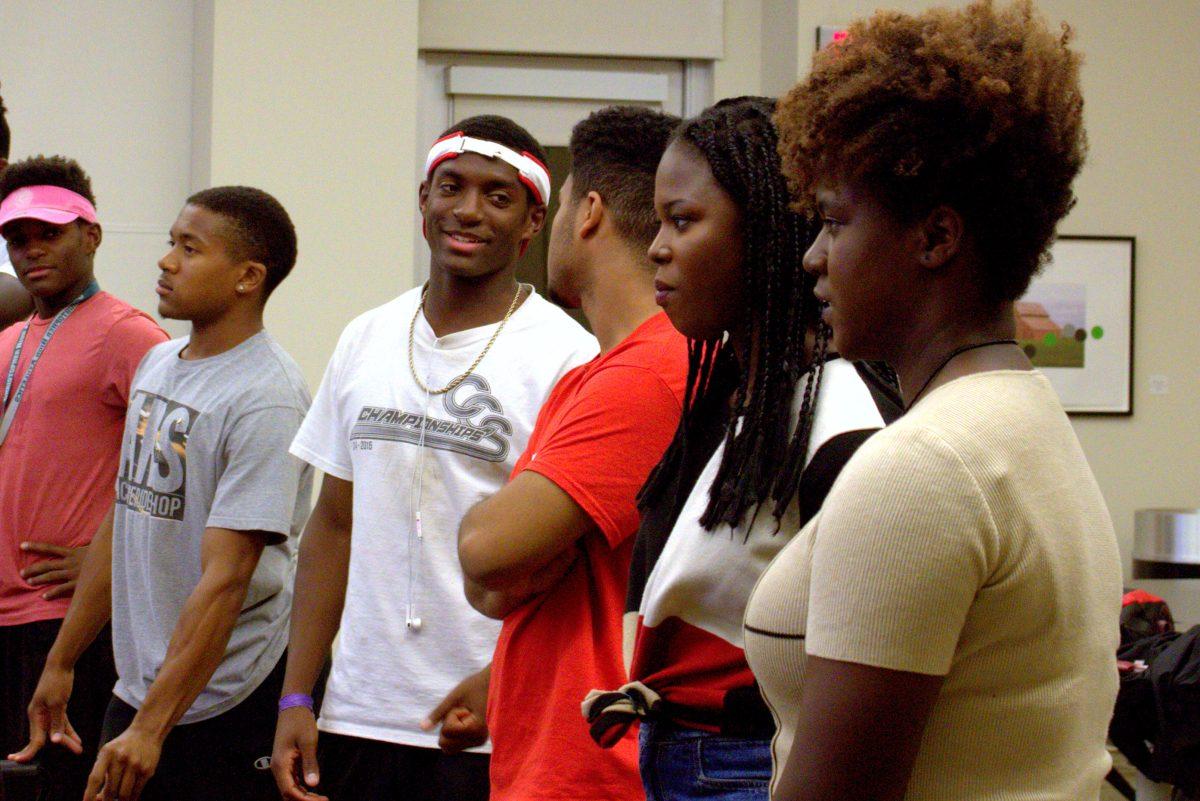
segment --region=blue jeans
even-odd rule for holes
[[[675,726],[668,722],[643,720],[641,724],[639,766],[648,801],[768,801],[771,770],[770,739],[740,738]]]

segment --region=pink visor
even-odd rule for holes
[[[13,220],[24,219],[34,219],[61,225],[80,219],[93,223],[97,222],[95,206],[84,197],[66,188],[50,185],[36,185],[19,188],[8,195],[0,204],[0,228]]]

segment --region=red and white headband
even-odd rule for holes
[[[491,159],[500,159],[517,170],[520,181],[531,190],[537,203],[546,205],[551,191],[551,183],[548,169],[542,162],[526,151],[519,153],[503,144],[467,136],[461,132],[454,132],[437,140],[428,153],[425,166],[425,178],[429,178],[440,163],[446,160],[455,158],[465,152],[477,153]]]

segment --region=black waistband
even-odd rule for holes
[[[736,688],[727,692],[720,711],[694,708],[665,701],[661,703],[654,717],[668,721],[682,727],[715,729],[725,736],[768,739],[774,736],[776,728],[773,716],[763,700],[757,684],[748,687]]]

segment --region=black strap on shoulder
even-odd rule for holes
[[[872,362],[858,361],[853,363],[859,375],[867,386],[885,423],[890,424],[903,415],[905,410],[904,404],[893,370],[882,362]]]
[[[845,465],[863,443],[880,429],[871,428],[843,432],[829,439],[816,452],[802,475],[798,495],[801,528],[805,525],[820,509],[828,493]]]

